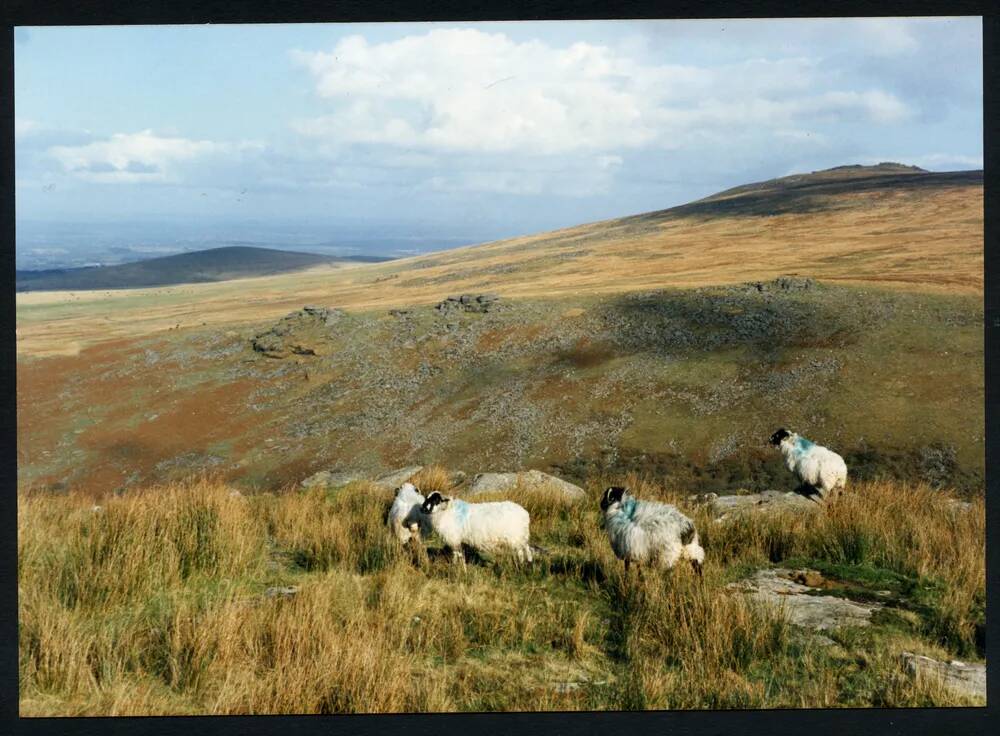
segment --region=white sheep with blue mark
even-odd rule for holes
[[[431,530],[430,521],[421,510],[425,498],[412,483],[407,482],[398,488],[395,497],[387,515],[387,523],[396,537],[404,545],[414,538],[418,539],[429,534]]]
[[[693,522],[672,505],[650,501],[642,501],[636,498],[624,487],[614,486],[605,490],[600,505],[605,517],[605,528],[612,548],[616,556],[624,562],[627,573],[631,562],[642,565],[649,564],[669,569],[682,559],[688,559],[700,577],[705,554]]]
[[[779,448],[783,455],[788,468],[808,490],[807,496],[818,503],[834,500],[840,492],[846,486],[847,468],[845,461],[840,455],[797,434],[781,428],[771,436],[770,443]]]
[[[426,498],[421,511],[429,517],[431,526],[452,552],[453,561],[460,561],[465,568],[464,544],[476,550],[490,553],[508,549],[516,553],[518,560],[533,561],[529,539],[530,515],[522,506],[510,501],[498,502],[470,503],[456,498],[443,497],[439,492],[433,492]]]

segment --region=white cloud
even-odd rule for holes
[[[39,130],[41,126],[36,121],[22,118],[15,118],[15,138],[19,138],[30,135]]]
[[[816,58],[753,59],[729,65],[705,66],[647,63],[620,49],[580,42],[560,48],[537,40],[517,42],[502,34],[469,29],[439,29],[375,45],[358,35],[341,40],[330,52],[292,51],[292,58],[312,72],[318,96],[331,101],[331,114],[292,122],[294,131],[333,144],[375,144],[432,150],[546,155],[586,151],[613,151],[652,146],[668,150],[725,136],[729,130],[749,124],[787,130],[808,119],[858,119],[878,124],[900,122],[910,113],[906,104],[891,94],[878,89],[830,89],[834,77]]]
[[[59,145],[48,148],[48,154],[60,163],[64,171],[85,180],[103,183],[176,181],[178,177],[177,166],[211,155],[230,155],[249,149],[260,149],[260,144],[218,142],[159,136],[150,129],[135,133],[117,133],[107,139],[76,146]]]
[[[893,56],[913,53],[919,46],[919,43],[910,30],[906,21],[899,18],[870,18],[855,20],[856,26],[865,42],[866,52],[876,56]]]

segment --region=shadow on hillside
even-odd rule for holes
[[[641,294],[627,294],[611,300],[601,308],[599,315],[616,348],[621,352],[662,354],[683,351],[707,352],[742,347],[763,354],[771,354],[784,348],[817,347],[840,347],[854,342],[864,325],[864,315],[844,307],[842,295],[829,295],[825,289],[810,282],[778,279],[774,282],[689,291],[669,291]],[[792,284],[785,289],[779,283]]]
[[[864,193],[882,190],[901,191],[925,190],[974,185],[982,185],[983,171],[959,171],[955,172],[882,175],[829,180],[790,182],[768,182],[766,187],[757,192],[748,187],[733,192],[730,198],[701,200],[669,209],[627,218],[623,221],[638,223],[651,220],[661,220],[667,215],[683,217],[756,217],[786,214],[801,214],[833,209],[838,206],[837,196]]]

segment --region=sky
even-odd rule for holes
[[[232,241],[399,255],[525,234],[678,205],[742,183],[847,164],[897,161],[937,171],[982,168],[982,26],[979,18],[859,19],[135,26],[18,28],[15,32],[15,132],[17,252],[19,265],[71,263],[76,258],[125,259]]]

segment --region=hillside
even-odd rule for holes
[[[789,479],[764,440],[776,426],[789,426],[843,452],[856,478],[894,477],[980,493],[984,466],[982,287],[983,237],[981,172],[937,174],[883,166],[841,169],[744,187],[671,210],[388,263],[147,290],[20,294],[17,311],[19,484],[22,488],[79,489],[99,494],[210,470],[247,488],[281,488],[322,469],[375,470],[435,462],[472,472],[532,466],[582,481],[596,473],[647,472],[695,490],[761,488]],[[444,298],[465,293],[467,302]]]
[[[110,292],[25,294],[18,297],[18,352],[36,354],[65,353],[99,340],[131,337],[184,326],[244,324],[275,318],[309,302],[352,309],[375,309],[434,304],[448,294],[494,290],[506,297],[548,297],[732,284],[796,275],[843,283],[942,293],[981,294],[983,283],[983,192],[981,171],[936,173],[869,167],[845,167],[741,187],[680,207],[541,234],[343,270],[294,273],[244,281]]]
[[[378,261],[386,259],[367,259],[345,258],[248,246],[228,246],[116,265],[79,268],[16,272],[16,291],[92,290],[97,289],[127,289],[189,283],[213,282],[298,271],[319,265]]]

